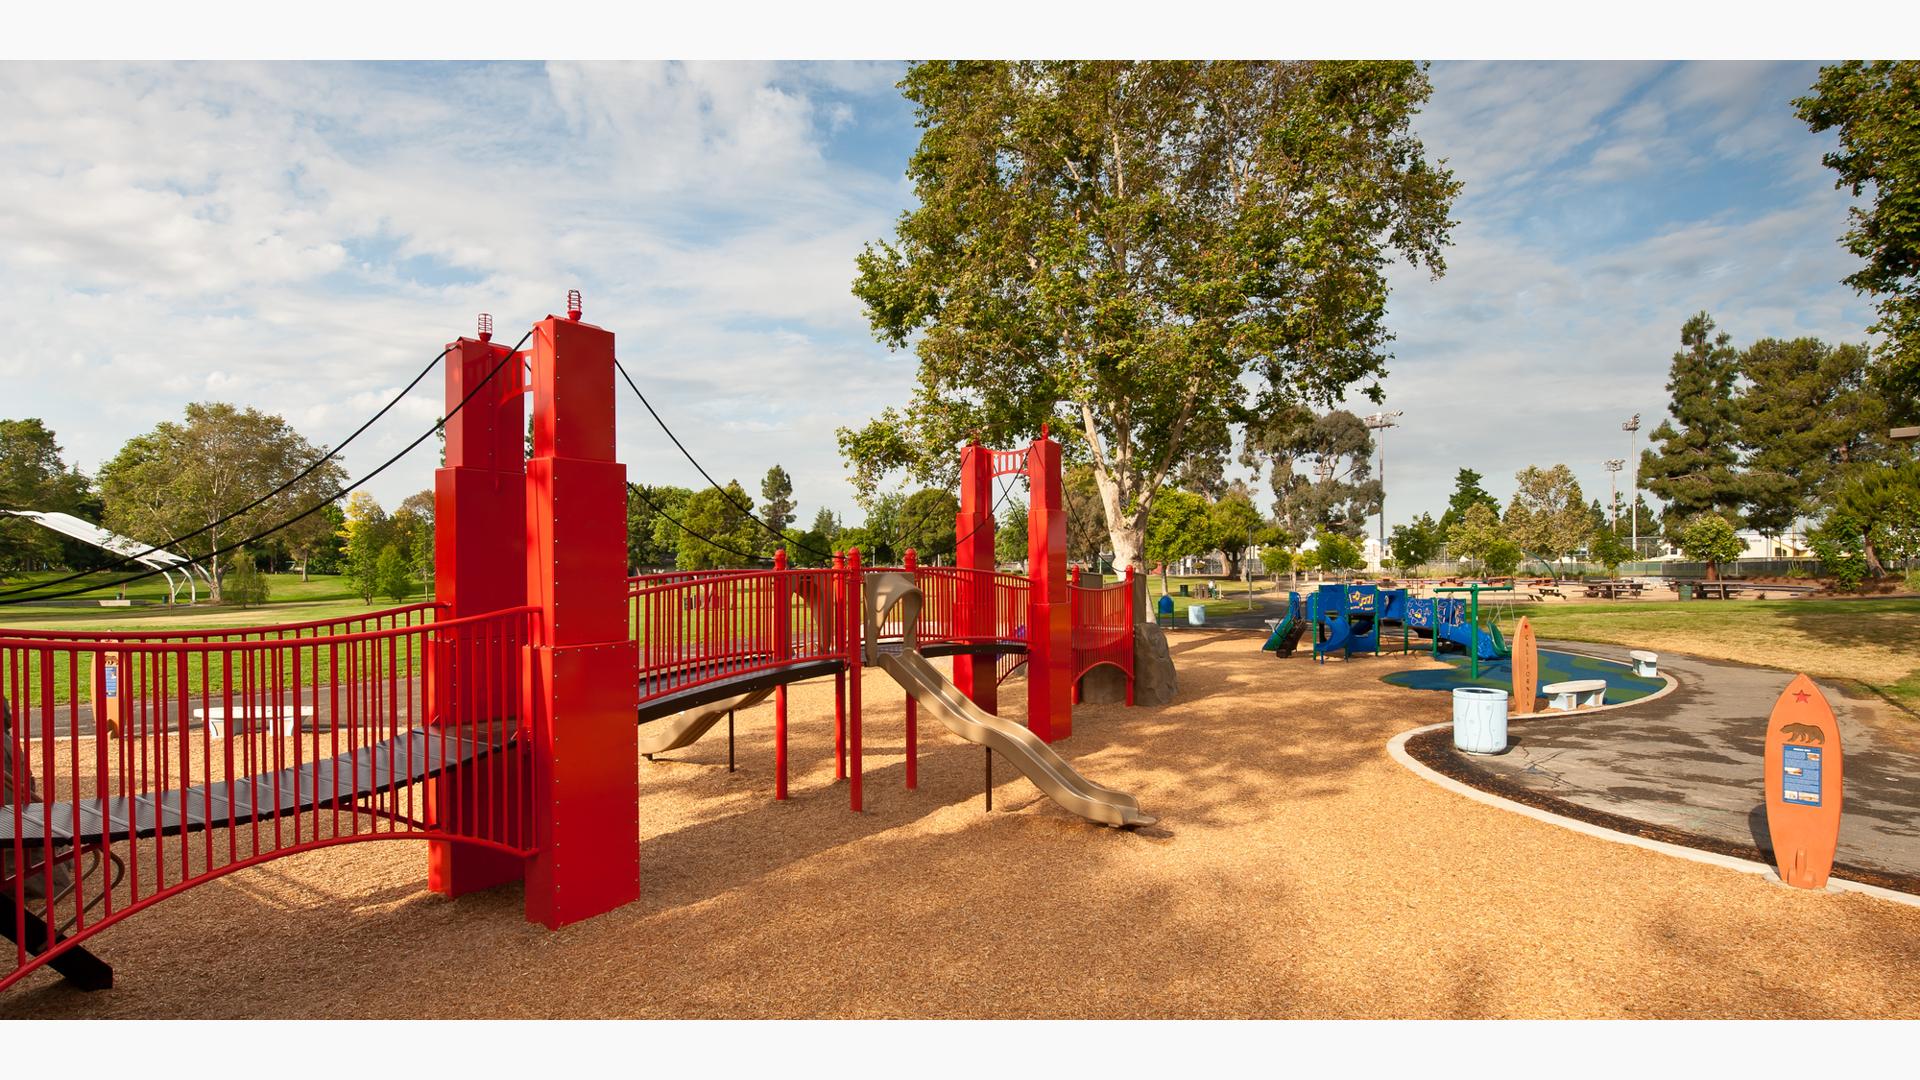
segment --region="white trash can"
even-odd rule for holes
[[[1191,604],[1188,610],[1189,625],[1198,627],[1205,625],[1206,617],[1206,610],[1204,605],[1198,604]]]
[[[1503,752],[1507,747],[1507,724],[1509,708],[1509,691],[1494,688],[1462,687],[1453,690],[1453,734],[1455,748],[1469,753],[1492,754]]]

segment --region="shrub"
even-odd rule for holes
[[[267,601],[270,589],[267,579],[259,571],[252,557],[244,555],[236,555],[231,560],[228,568],[222,577],[221,590],[223,600],[244,608],[263,604]]]
[[[374,576],[379,592],[397,602],[403,601],[411,594],[413,586],[412,577],[406,556],[401,551],[397,544],[389,544],[380,551]]]

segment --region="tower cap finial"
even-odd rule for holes
[[[478,339],[485,343],[491,340],[494,328],[492,316],[488,313],[483,312],[478,315],[477,322]]]
[[[568,289],[567,298],[567,313],[570,320],[577,321],[582,318],[582,301],[580,289]]]

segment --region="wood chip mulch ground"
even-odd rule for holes
[[[205,884],[106,931],[88,944],[117,968],[114,991],[80,995],[43,972],[0,997],[3,1017],[1920,1017],[1920,910],[1857,894],[1804,893],[1741,874],[1587,837],[1462,798],[1408,773],[1384,749],[1393,734],[1446,718],[1447,696],[1386,686],[1379,675],[1431,660],[1389,656],[1322,665],[1264,654],[1248,633],[1179,631],[1172,639],[1182,696],[1170,707],[1081,706],[1062,752],[1092,780],[1132,792],[1162,823],[1138,834],[1092,826],[1059,810],[1009,767],[996,768],[995,812],[981,812],[982,755],[923,714],[920,791],[904,791],[900,692],[877,671],[867,676],[868,812],[855,816],[832,778],[829,681],[794,689],[792,800],[771,801],[771,705],[740,716],[740,772],[726,773],[724,732],[641,769],[642,900],[555,933],[525,922],[519,885],[449,901],[425,891],[425,849],[419,842],[355,844],[283,859]]]

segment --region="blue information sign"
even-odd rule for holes
[[[104,697],[117,697],[119,693],[118,688],[118,664],[106,664],[104,668]]]
[[[1821,766],[1822,751],[1816,748],[1790,745],[1783,747],[1782,767],[1783,771],[1782,801],[1789,803],[1815,807],[1822,805]]]

